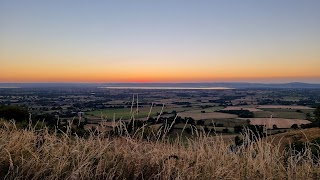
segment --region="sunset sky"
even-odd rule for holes
[[[290,82],[294,81],[320,83],[320,0],[270,0],[262,1],[254,0],[250,1],[230,0],[191,0],[117,0],[111,1],[83,0],[60,0],[50,1],[40,0],[36,1],[32,0],[0,0],[0,82],[223,82]]]

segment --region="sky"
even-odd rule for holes
[[[241,1],[237,0],[137,0],[109,0],[58,0],[54,1],[38,0],[0,0],[0,82],[259,82],[272,83],[291,82],[303,82],[320,83],[320,0],[270,0],[266,1],[248,0]]]

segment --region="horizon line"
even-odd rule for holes
[[[241,83],[260,84],[285,84],[296,83],[315,84],[320,84],[320,82],[313,82],[297,81],[279,82],[258,82],[242,81],[236,82],[238,81],[215,81],[211,82],[205,81],[207,82],[0,82],[0,84],[192,84],[211,83]]]

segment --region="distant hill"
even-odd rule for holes
[[[213,87],[217,87],[238,88],[320,88],[320,84],[313,84],[297,82],[278,84],[274,84],[254,83],[242,83],[234,82],[236,83],[230,82],[215,82],[211,83],[110,83],[100,84],[101,86],[114,87],[129,87],[127,86],[136,87],[142,86],[153,87],[195,87],[200,88]]]
[[[257,83],[235,82],[210,82],[206,83],[0,83],[0,88],[51,88],[58,87],[56,88],[67,87],[71,88],[106,87],[163,87],[196,88],[202,88],[221,87],[241,89],[252,88],[274,88],[278,89],[285,88],[291,88],[304,89],[309,88],[320,89],[320,84],[314,84],[298,82],[286,83],[279,84],[273,83]]]

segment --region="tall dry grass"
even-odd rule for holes
[[[136,136],[125,135],[121,137],[107,137],[104,133],[93,133],[87,138],[81,138],[69,133],[61,133],[57,130],[51,133],[45,128],[39,131],[31,126],[27,129],[17,129],[13,123],[2,122],[0,126],[0,179],[125,179],[319,179],[319,161],[312,158],[311,154],[308,150],[303,154],[280,150],[280,145],[275,145],[271,142],[263,141],[258,141],[254,143],[248,143],[233,150],[230,149],[230,144],[225,142],[221,139],[208,136],[200,131],[195,133],[195,137],[187,139],[178,138],[173,140],[168,138],[158,138],[151,140],[142,139]]]

